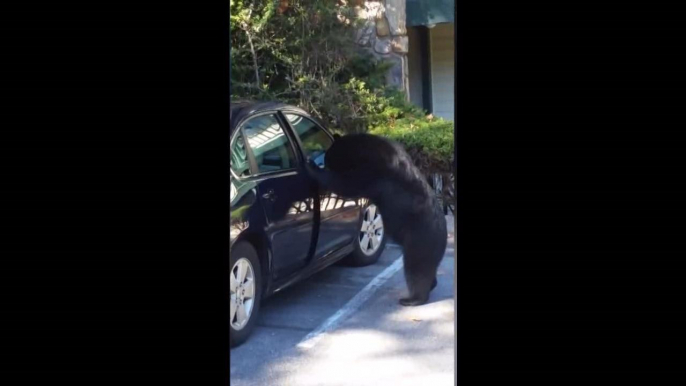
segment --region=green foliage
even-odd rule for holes
[[[278,100],[300,106],[312,114],[331,130],[340,134],[367,132],[387,136],[404,144],[419,166],[425,170],[443,170],[448,167],[453,147],[452,123],[438,119],[427,119],[424,111],[408,102],[403,93],[386,85],[386,75],[392,63],[377,60],[370,54],[359,48],[355,42],[358,24],[348,2],[308,0],[230,0],[231,21],[230,34],[231,49],[230,53],[231,65],[230,86],[232,99]]]
[[[451,162],[454,152],[454,123],[443,119],[430,117],[414,117],[399,119],[392,123],[375,127],[369,133],[384,136],[403,144],[419,168],[427,174],[434,173],[451,173]]]
[[[349,13],[345,6],[327,1],[288,1],[288,6],[283,11],[277,11],[277,1],[255,0],[231,0],[231,86],[232,96],[262,100],[277,99],[304,105],[308,104],[308,94],[316,87],[326,87],[330,84],[345,82],[347,63],[356,56],[353,41],[355,24],[342,22],[338,17]]]
[[[286,7],[281,10],[279,1],[253,0],[231,0],[231,99],[278,100],[297,105],[309,111],[325,124],[340,133],[365,132],[371,126],[401,117],[407,109],[402,98],[385,86],[387,73],[391,63],[376,60],[368,53],[358,47],[355,42],[357,22],[352,11],[347,5],[333,1],[302,0],[298,1],[289,0]]]

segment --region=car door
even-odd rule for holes
[[[299,168],[300,160],[293,141],[284,129],[282,122],[276,112],[272,112],[252,117],[242,124],[240,128],[247,142],[246,148],[251,162],[254,178],[257,183],[258,198],[262,203],[267,221],[266,234],[271,245],[272,255],[272,273],[274,278],[280,278],[293,273],[307,265],[311,260],[314,247],[314,226],[315,214],[313,208],[316,189],[307,176]]]
[[[232,245],[244,231],[248,230],[250,224],[259,227],[264,220],[261,206],[257,200],[256,187],[256,183],[250,180],[251,173],[250,164],[245,147],[245,142],[241,131],[237,131],[230,141],[230,207],[231,211],[230,216],[230,241]]]
[[[330,253],[350,244],[359,234],[359,222],[360,210],[356,200],[347,199],[338,196],[332,192],[319,189],[320,224],[314,258],[315,260],[325,257]],[[325,164],[325,153],[333,143],[333,137],[311,119],[297,112],[283,111],[284,118],[298,138],[300,147],[306,160],[312,160],[322,168]]]

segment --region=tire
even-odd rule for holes
[[[241,241],[235,244],[230,253],[230,311],[229,316],[230,338],[230,347],[236,347],[245,342],[251,334],[258,318],[262,294],[262,284],[261,267],[257,253],[250,243]],[[241,273],[245,268],[245,274]],[[242,281],[240,275],[244,275]]]
[[[433,190],[439,207],[443,210],[444,214],[448,214],[448,204],[445,199],[444,194],[444,189],[445,185],[443,180],[443,176],[439,174],[432,174],[428,180],[430,186]]]
[[[372,203],[367,203],[362,208],[361,220],[360,220],[358,237],[354,241],[354,251],[349,255],[344,258],[342,262],[347,265],[359,267],[371,265],[377,262],[385,247],[387,241],[387,237],[383,223],[383,218],[377,207]]]
[[[447,213],[447,204],[445,200],[444,193],[444,188],[443,179],[440,174],[433,174],[433,183],[432,187],[433,187],[436,195],[439,207],[443,209],[445,215]]]
[[[443,184],[445,191],[445,197],[444,204],[445,206],[444,211],[446,215],[450,213],[454,215],[455,209],[455,197],[454,193],[455,187],[454,175],[443,176],[444,180]]]

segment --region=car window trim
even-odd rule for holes
[[[285,119],[281,116],[279,110],[267,110],[248,116],[239,123],[230,144],[234,142],[237,137],[237,133],[241,133],[244,139],[246,150],[248,156],[251,172],[251,176],[240,177],[236,176],[232,169],[231,173],[240,181],[258,181],[273,177],[280,177],[292,175],[296,175],[298,171],[301,162],[300,151],[297,147],[290,132],[290,127],[285,127],[284,122]],[[246,137],[243,130],[244,124],[253,119],[265,115],[271,115],[275,116],[277,121],[282,129],[293,152],[296,164],[294,168],[283,169],[275,171],[264,172],[260,172],[251,147],[245,139]]]
[[[249,177],[253,175],[253,171],[256,167],[256,162],[252,154],[252,150],[248,144],[245,140],[245,136],[241,126],[234,131],[233,136],[230,140],[229,149],[230,153],[234,143],[238,140],[239,134],[243,141],[246,152],[248,164],[250,172],[249,176],[242,177],[237,175],[230,166],[230,172],[234,178],[240,181],[244,181]]]
[[[295,129],[290,123],[286,117],[286,114],[291,114],[299,116],[304,119],[307,119],[312,122],[321,130],[331,139],[332,143],[335,142],[333,135],[324,127],[312,117],[296,110],[290,109],[283,109],[279,112],[282,116],[282,119],[288,127],[290,131],[295,138],[299,147],[300,155],[304,161],[305,155],[303,151],[303,145],[300,136]]]

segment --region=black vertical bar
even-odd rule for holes
[[[422,26],[418,28],[420,44],[421,67],[422,79],[422,100],[424,109],[431,113],[433,112],[432,100],[431,77],[431,61],[430,54],[431,50],[430,43],[430,33],[428,27]]]

